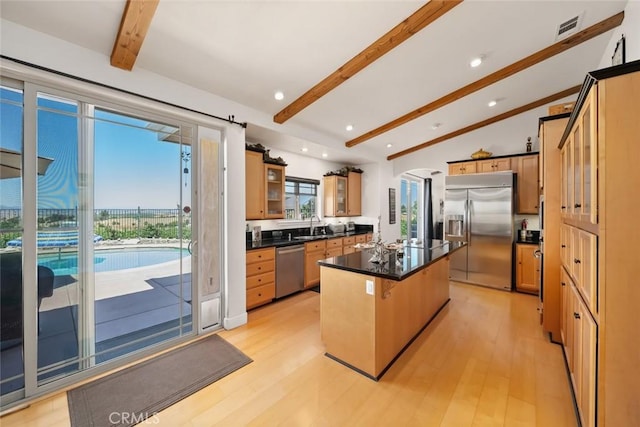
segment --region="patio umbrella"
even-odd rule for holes
[[[0,179],[20,177],[22,168],[22,153],[4,148],[0,148]],[[38,162],[37,171],[38,175],[44,175],[48,167],[53,160],[45,157],[38,157]]]

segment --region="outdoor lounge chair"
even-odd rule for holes
[[[23,314],[22,291],[22,256],[21,252],[10,252],[0,254],[0,313],[1,323],[0,338],[3,348],[10,340],[18,343],[22,340],[23,332],[22,318]],[[38,265],[38,310],[43,298],[53,296],[53,291],[54,273],[50,268]]]

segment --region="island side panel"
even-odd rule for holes
[[[449,301],[449,261],[446,257],[400,282],[389,280],[381,280],[376,292],[376,360],[375,375],[377,378],[411,340],[415,337],[434,316]]]
[[[380,280],[374,277],[333,268],[321,266],[321,336],[326,348],[326,353],[370,375],[375,376],[375,362],[374,358],[375,346],[375,305],[374,296],[366,293],[366,280],[374,281],[374,289]]]

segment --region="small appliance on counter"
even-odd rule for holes
[[[337,223],[339,224],[329,224],[328,227],[332,234],[344,234],[345,232],[345,225],[341,223]]]
[[[345,230],[347,232],[354,232],[355,230],[355,223],[352,221],[350,221],[346,223]]]

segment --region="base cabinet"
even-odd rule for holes
[[[539,290],[540,276],[540,263],[538,258],[536,258],[535,253],[538,249],[538,245],[522,244],[516,244],[516,258],[517,262],[516,267],[516,290],[529,293],[538,294]]]
[[[563,309],[561,333],[563,337],[563,344],[575,397],[582,426],[589,427],[596,425],[595,417],[596,397],[596,383],[597,325],[583,301],[576,287],[567,274],[564,271],[562,277]]]
[[[266,248],[247,251],[246,256],[246,308],[249,309],[271,302],[275,297],[275,248]]]

